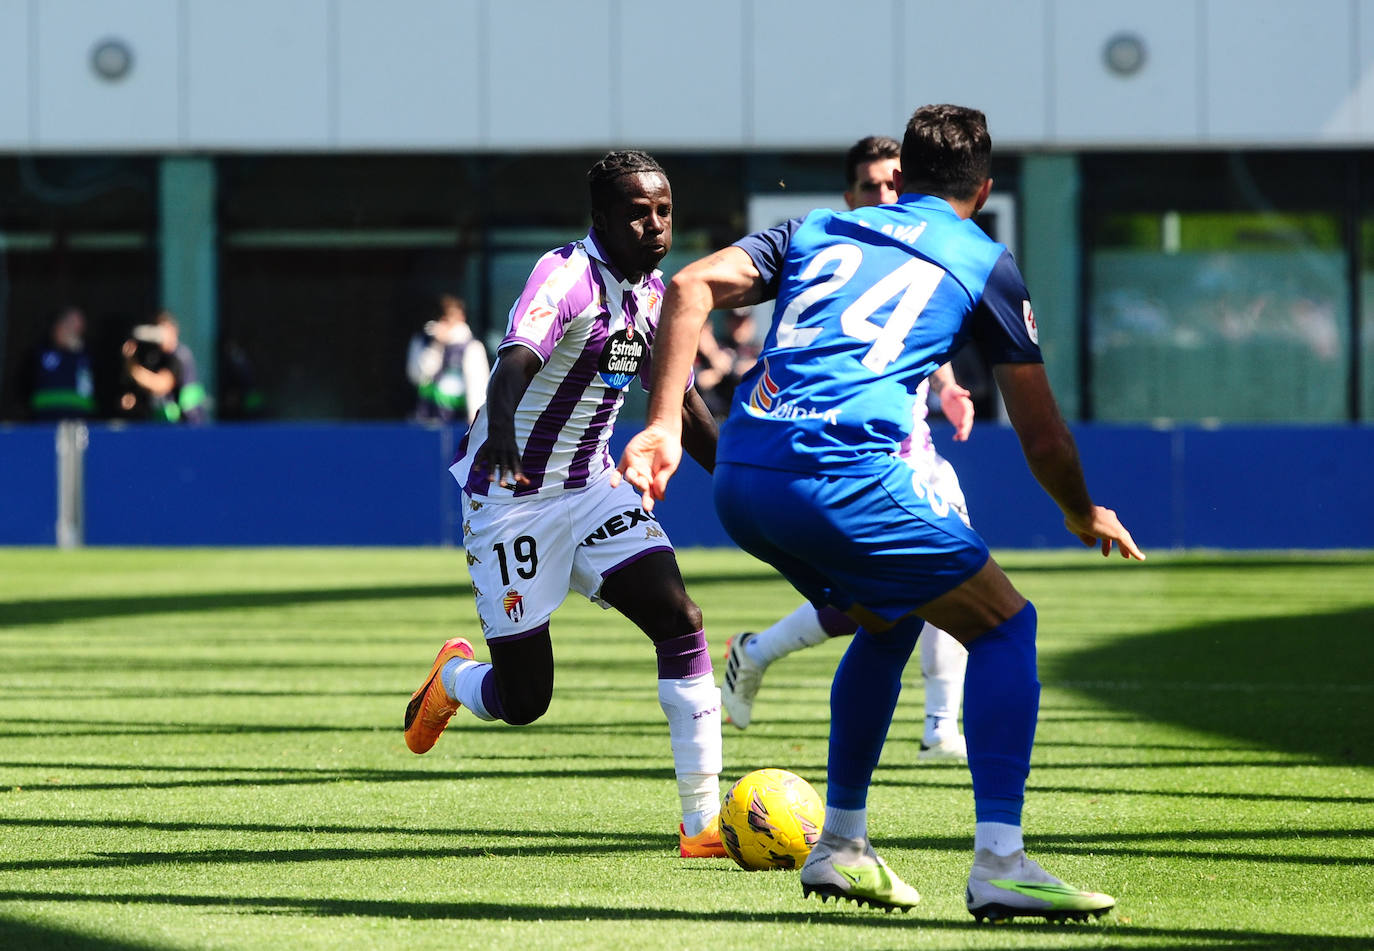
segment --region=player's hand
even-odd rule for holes
[[[1113,510],[1095,505],[1089,517],[1066,516],[1065,525],[1070,532],[1078,536],[1085,546],[1100,545],[1104,557],[1109,555],[1114,543],[1118,548],[1123,558],[1133,558],[1143,561],[1147,558],[1134,542],[1129,532],[1122,524]]]
[[[666,493],[666,485],[680,463],[682,452],[680,435],[655,424],[651,424],[630,440],[623,453],[616,471],[611,474],[611,486],[618,486],[622,477],[642,494],[642,503],[645,511],[652,511],[655,500],[662,500]]]
[[[947,384],[940,389],[939,396],[942,413],[955,428],[954,441],[966,441],[969,437],[974,422],[975,408],[971,398],[971,392],[958,384]]]
[[[529,480],[522,470],[519,451],[513,440],[509,441],[489,439],[477,452],[474,458],[474,467],[486,471],[488,481],[499,484],[502,488],[514,488],[518,485],[525,486],[529,485]]]

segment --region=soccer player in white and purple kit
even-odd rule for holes
[[[611,479],[614,470],[607,446],[627,386],[638,377],[645,386],[665,287],[656,267],[672,245],[672,195],[666,175],[653,157],[638,151],[608,152],[588,173],[593,225],[586,237],[543,255],[511,311],[486,398],[450,469],[464,492],[464,540],[477,608],[491,663],[478,663],[467,640],[455,637],[442,647],[424,684],[413,695],[405,716],[406,743],[417,754],[430,749],[460,705],[481,719],[528,725],[548,710],[554,672],[549,620],[570,589],[621,613],[651,637],[657,654],[659,699],[667,718],[683,816],[678,841],[682,857],[725,856],[719,835],[720,709],[700,610],[686,593],[669,538],[632,489]],[[689,450],[708,471],[713,467],[716,433],[714,419],[690,382],[684,387],[682,420]]]
[[[1024,852],[1021,816],[1038,712],[1035,608],[1012,585],[977,534],[896,455],[911,426],[911,401],[919,384],[969,338],[990,362],[1031,472],[1064,513],[1066,528],[1084,542],[1140,559],[1144,557],[1114,512],[1092,502],[1071,433],[1060,415],[1042,361],[1030,300],[1015,261],[970,220],[990,194],[991,141],[981,111],[943,104],[919,108],[907,124],[896,181],[903,192],[896,203],[844,212],[821,211],[751,236],[679,271],[670,285],[655,351],[655,377],[646,427],[626,447],[618,470],[652,502],[661,497],[680,457],[678,388],[688,379],[701,327],[713,307],[739,307],[776,297],[773,320],[758,363],[741,381],[720,438],[713,484],[721,523],[741,547],[774,566],[816,606],[833,605],[861,624],[834,674],[824,827],[800,874],[803,892],[904,910],[920,899],[877,855],[868,837],[867,794],[901,689],[902,673],[926,620],[953,635],[969,648],[963,715],[975,810],[973,861],[965,893],[967,908],[978,920],[1036,916],[1055,920],[1100,915],[1114,906],[1112,897],[1071,887],[1046,872]]]

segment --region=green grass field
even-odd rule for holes
[[[558,678],[550,713],[526,729],[481,723],[462,713],[431,754],[410,755],[399,732],[404,705],[445,637],[476,630],[462,553],[436,550],[6,550],[0,557],[0,948],[389,948],[500,949],[1123,948],[1370,949],[1374,933],[1374,555],[1172,556],[1154,553],[1147,564],[1107,563],[1089,551],[1007,555],[1000,560],[1040,611],[1042,712],[1025,819],[1032,852],[1063,879],[1116,895],[1118,911],[1096,924],[976,926],[961,903],[973,832],[967,770],[916,762],[922,687],[915,663],[870,801],[871,833],[884,856],[924,897],[905,917],[803,900],[795,872],[745,873],[727,861],[676,858],[677,803],[650,642],[617,616],[571,598],[554,620]],[[824,791],[828,681],[844,645],[833,641],[770,669],[748,733],[726,729],[726,781],[762,765],[790,768]],[[736,552],[683,552],[688,587],[704,610],[716,655],[728,634],[765,625],[798,600],[770,571]]]

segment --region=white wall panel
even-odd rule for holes
[[[1348,124],[1354,139],[1367,142],[1374,139],[1374,0],[1357,0],[1355,17],[1358,28],[1355,53],[1356,75],[1347,93],[1343,108],[1332,116],[1328,124],[1333,131],[1342,124]]]
[[[332,26],[328,0],[232,0],[187,0],[187,57],[186,144],[191,147],[268,148],[276,147],[319,148],[329,144],[332,132],[330,55]]]
[[[1009,143],[1042,142],[1047,134],[1046,0],[1021,0],[1012,4],[1001,0],[965,0],[959,3],[906,4],[903,10],[901,31],[903,67],[900,79],[899,123],[891,133],[900,138],[901,129],[916,106],[931,103],[951,103],[978,108],[986,114],[996,150]]]
[[[489,143],[501,148],[603,148],[612,138],[612,121],[620,91],[612,86],[612,27],[608,0],[587,0],[575,4],[560,0],[493,0],[489,7]],[[656,45],[661,39],[622,24],[615,29],[615,57],[640,57],[647,63],[658,61]]]
[[[652,37],[652,47],[616,57],[613,74],[619,91],[619,112],[615,119],[618,140],[632,147],[645,146],[731,147],[744,139],[746,102],[744,12],[739,0],[693,0],[689,3],[636,0],[619,0],[621,23],[618,29],[622,39],[631,31]]]
[[[30,25],[28,0],[0,0],[0,89],[5,91],[0,97],[0,148],[22,148],[31,145],[32,133],[30,126]]]
[[[1290,143],[1323,139],[1347,139],[1353,132],[1352,127],[1330,128],[1332,118],[1339,113],[1355,78],[1352,0],[1211,0],[1205,4],[1206,103],[1204,135],[1215,143]]]
[[[841,8],[822,2],[799,3],[794,0],[754,0],[752,7],[752,51],[746,53],[753,98],[746,144],[830,148],[841,142],[846,147],[860,136],[899,129],[906,103],[898,103],[895,78],[900,72],[900,38],[896,35],[897,5],[893,0],[847,0]]]
[[[1107,142],[1145,144],[1195,141],[1201,133],[1199,10],[1196,0],[1153,0],[1149,5],[1130,0],[1054,0],[1051,60],[1054,73],[1052,135],[1056,141],[1083,144]],[[1144,65],[1134,74],[1121,76],[1108,68],[1104,55],[1107,44],[1117,34],[1130,33],[1144,42]]]
[[[385,147],[399,140],[413,147],[473,147],[482,141],[485,100],[485,61],[481,48],[479,0],[407,0],[400,4],[380,4],[373,0],[336,0],[338,49],[338,146],[343,147]]]
[[[36,88],[30,91],[36,98],[34,142],[45,148],[174,147],[179,141],[179,83],[178,0],[45,0],[30,7],[36,20]],[[98,76],[91,67],[91,52],[104,39],[119,39],[132,51],[132,68],[123,78],[111,81]]]

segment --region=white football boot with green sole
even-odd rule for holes
[[[1109,895],[1079,890],[1066,884],[1046,872],[1022,850],[1008,856],[998,856],[988,850],[979,850],[976,854],[967,889],[966,898],[968,910],[979,921],[999,922],[1018,917],[1040,917],[1049,921],[1082,920],[1099,917],[1114,908],[1114,899]]]
[[[811,851],[801,871],[803,897],[818,895],[823,902],[833,897],[887,910],[907,911],[921,900],[916,890],[897,877],[874,851],[868,839],[849,839],[823,832]]]

